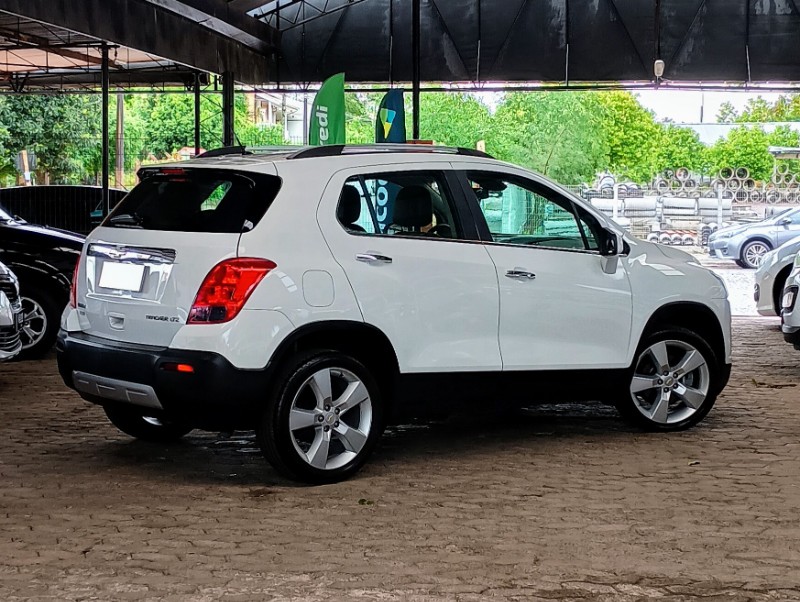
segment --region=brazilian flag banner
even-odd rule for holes
[[[376,122],[376,134],[375,139],[376,143],[404,143],[407,141],[406,136],[405,115],[403,95],[403,89],[391,89],[383,98],[379,106]]]
[[[345,122],[344,73],[339,73],[327,79],[316,94],[312,107],[308,138],[311,145],[328,145],[345,144],[346,140],[345,133]]]

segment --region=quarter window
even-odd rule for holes
[[[341,192],[337,208],[337,219],[348,232],[355,234],[440,238],[458,238],[461,233],[455,220],[452,201],[441,174],[428,172],[393,172],[354,176],[347,180]]]
[[[531,182],[508,175],[488,172],[469,172],[467,176],[489,229],[493,242],[560,249],[596,250],[600,248],[598,238],[600,227],[593,216],[567,199],[548,189]]]

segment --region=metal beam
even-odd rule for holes
[[[413,139],[418,140],[420,136],[419,126],[420,118],[420,24],[421,12],[420,0],[412,0],[412,96],[413,122],[412,135]]]
[[[223,124],[223,146],[233,146],[235,142],[234,119],[235,87],[235,81],[233,72],[225,72],[222,77],[222,102]]]
[[[107,216],[110,212],[109,187],[109,96],[110,91],[109,76],[109,66],[108,47],[103,44],[102,51],[102,129],[102,206]]]
[[[82,52],[63,44],[59,44],[53,45],[49,39],[31,34],[0,27],[0,34],[8,39],[17,41],[20,46],[16,49],[38,49],[67,58],[94,65],[102,65],[102,58],[90,54],[86,51]],[[109,59],[109,65],[115,67],[119,66],[113,61]],[[0,50],[13,50],[10,48],[0,47]]]
[[[201,141],[201,132],[200,128],[201,116],[201,88],[200,73],[196,71],[194,79],[194,136],[195,156],[200,155]]]
[[[232,10],[226,0],[150,0],[148,1],[189,19],[206,27],[235,39],[257,51],[263,54],[268,53],[276,48],[279,42],[279,36],[276,30],[259,20],[252,17],[241,11]]]
[[[193,72],[182,70],[160,70],[110,71],[109,78],[111,85],[117,87],[158,86],[191,86],[193,81]],[[44,74],[25,74],[27,79],[26,86],[31,90],[41,88],[87,87],[99,88],[102,84],[102,70],[96,70],[79,70],[68,72],[52,72]],[[0,87],[6,85],[6,81],[0,78]]]
[[[215,73],[234,71],[241,83],[257,85],[269,81],[274,62],[271,52],[262,51],[227,33],[214,31],[212,22],[207,26],[147,0],[82,0],[78,1],[28,0],[0,0],[0,10],[22,17],[39,21],[109,42],[136,49],[200,70]]]

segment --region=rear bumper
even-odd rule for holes
[[[116,342],[79,333],[71,333],[61,330],[56,344],[59,372],[66,385],[76,390],[87,401],[103,405],[112,404],[136,405],[151,412],[207,430],[253,429],[267,394],[268,380],[266,371],[254,371],[237,369],[221,355],[211,352],[189,351]],[[170,364],[188,364],[195,370],[191,374],[167,369]]]

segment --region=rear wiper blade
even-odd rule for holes
[[[136,214],[125,213],[111,217],[109,220],[110,225],[142,228],[142,217]]]

